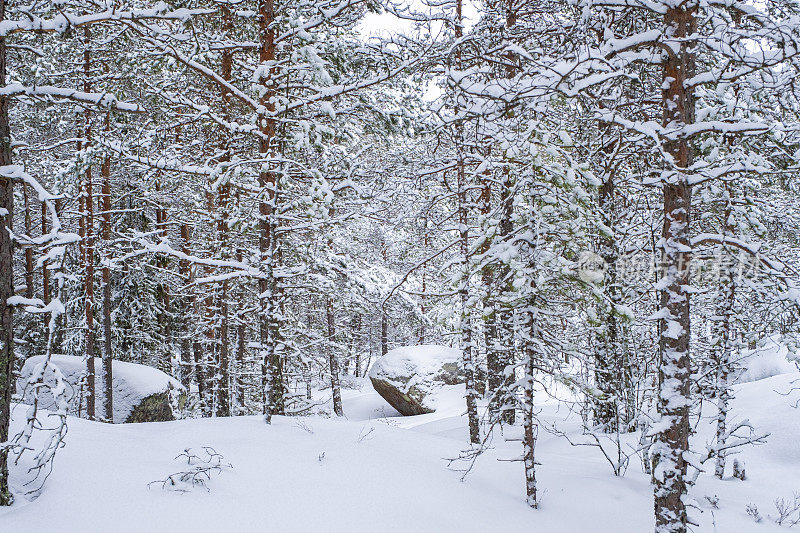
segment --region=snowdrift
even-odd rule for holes
[[[769,337],[760,342],[759,346],[754,349],[744,350],[737,362],[741,369],[736,375],[735,382],[740,383],[748,383],[779,375],[797,371],[798,354],[778,338],[774,337]]]
[[[362,393],[347,390],[344,399],[348,419],[274,417],[271,427],[259,417],[193,419],[157,424],[108,425],[70,417],[67,446],[60,451],[50,480],[38,500],[27,502],[23,495],[27,464],[12,465],[12,485],[19,497],[13,507],[0,510],[0,532],[9,531],[95,531],[171,533],[224,531],[339,532],[410,531],[425,533],[496,531],[506,533],[545,531],[549,533],[639,533],[653,530],[652,486],[635,461],[623,478],[614,477],[597,448],[571,446],[562,438],[541,430],[537,442],[537,479],[544,494],[540,509],[533,511],[524,503],[524,480],[518,460],[521,444],[498,434],[464,481],[460,479],[467,462],[448,462],[462,453],[468,440],[463,403],[464,385],[442,387],[436,413],[410,417],[385,417],[384,400],[367,386]],[[735,457],[747,466],[748,480],[718,479],[703,473],[690,493],[695,533],[765,533],[789,531],[773,522],[776,498],[791,498],[800,478],[800,418],[794,406],[800,396],[797,372],[736,386],[732,418],[748,418],[759,430],[771,433],[765,445],[745,448]],[[148,484],[183,468],[173,460],[183,449],[213,446],[234,468],[214,476],[205,488],[179,495]],[[543,403],[539,415],[541,423],[568,422],[566,413],[555,404]],[[701,448],[714,431],[711,422],[702,425],[693,445]],[[12,431],[18,430],[25,419],[25,405],[13,411]],[[745,509],[757,507],[763,520],[757,524]],[[575,421],[571,435],[579,436],[579,423]]]

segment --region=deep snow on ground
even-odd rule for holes
[[[447,462],[464,450],[467,437],[460,386],[443,390],[435,413],[402,419],[363,379],[361,391],[349,390],[344,392],[345,419],[276,417],[269,427],[258,417],[187,420],[150,424],[110,425],[69,418],[68,445],[59,452],[52,475],[39,499],[27,501],[21,496],[24,465],[14,467],[11,476],[19,495],[13,508],[0,510],[0,532],[18,533],[248,531],[269,532],[456,532],[639,533],[652,530],[652,489],[636,460],[623,478],[616,478],[596,448],[571,446],[561,438],[540,430],[537,452],[541,510],[526,507],[521,463],[506,461],[520,456],[521,443],[497,436],[465,481]],[[767,517],[776,513],[772,500],[800,491],[800,413],[794,407],[800,392],[785,395],[800,376],[795,372],[737,386],[733,417],[750,419],[753,424],[772,434],[766,445],[747,449],[738,456],[747,465],[748,481],[718,480],[703,474],[691,494],[702,509],[692,512],[701,524],[694,531],[727,533],[785,531]],[[182,495],[147,484],[184,468],[173,458],[186,447],[214,446],[234,468],[213,477],[207,486]],[[575,429],[565,409],[552,402],[542,405],[542,421]],[[756,505],[764,520],[757,525],[745,512],[747,504]],[[719,497],[719,508],[712,511],[704,496]],[[24,416],[24,405],[15,409],[15,428]],[[709,438],[705,428],[697,438],[698,445]]]

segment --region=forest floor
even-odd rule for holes
[[[640,533],[652,530],[652,489],[635,456],[624,477],[615,477],[598,448],[572,446],[563,438],[540,429],[536,452],[541,508],[533,511],[525,505],[522,463],[507,461],[521,456],[521,445],[514,435],[497,435],[462,482],[463,461],[447,464],[463,452],[467,438],[461,387],[453,387],[441,393],[436,413],[402,418],[363,379],[360,390],[346,390],[344,396],[345,419],[316,416],[297,418],[277,417],[269,427],[258,417],[196,419],[162,423],[111,425],[70,418],[66,447],[58,453],[51,476],[38,499],[29,502],[24,496],[25,464],[12,466],[12,480],[18,493],[16,505],[0,511],[0,533],[143,532],[376,532],[455,532]],[[765,445],[745,449],[736,457],[746,464],[748,480],[718,479],[703,473],[690,494],[698,507],[691,514],[700,523],[695,532],[783,531],[774,521],[776,497],[793,503],[795,491],[800,491],[800,413],[794,407],[800,392],[789,393],[800,374],[793,372],[737,386],[733,418],[748,418],[758,429],[771,433]],[[233,468],[212,473],[208,483],[183,493],[164,490],[157,481],[188,467],[174,457],[187,447],[198,451],[204,446],[212,446]],[[546,424],[555,423],[578,438],[577,424],[565,408],[553,402],[542,404],[540,418]],[[710,421],[700,422],[696,445],[709,441]],[[16,406],[14,426],[18,429],[26,406]],[[758,524],[745,510],[755,505],[762,520]],[[708,501],[718,499],[717,509]]]

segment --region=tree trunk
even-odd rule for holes
[[[49,304],[51,299],[50,292],[50,280],[49,261],[44,261],[42,267],[43,298],[45,305]],[[45,202],[41,202],[41,234],[45,236],[48,232],[47,225],[47,206]],[[45,318],[45,320],[45,325],[47,322]]]
[[[503,301],[503,295],[512,293],[513,289],[510,285],[511,272],[507,265],[502,265],[495,274],[495,279],[498,304],[492,306],[491,314],[492,322],[491,331],[493,343],[491,351],[494,370],[487,368],[490,380],[489,387],[491,397],[495,399],[495,409],[502,407],[500,415],[503,423],[513,425],[517,419],[515,409],[517,402],[512,390],[516,381],[512,369],[514,364],[513,335],[513,310]],[[499,227],[499,236],[502,242],[508,239],[513,229],[513,179],[510,167],[511,162],[506,160],[502,170],[502,179],[500,187],[499,200],[501,208]],[[517,15],[513,0],[507,0],[505,7],[507,41],[512,39],[511,32],[517,22]],[[518,74],[515,64],[518,56],[510,49],[506,54],[505,78],[512,79]],[[487,338],[487,365],[489,365],[489,342]]]
[[[523,411],[523,458],[526,487],[526,502],[532,508],[538,508],[537,491],[535,469],[535,445],[538,434],[538,427],[533,416],[534,404],[535,346],[531,342],[526,352]],[[537,327],[535,314],[531,313],[529,318],[530,322],[529,336],[536,337],[535,331]]]
[[[30,299],[34,297],[34,276],[33,253],[33,248],[29,245],[24,248],[25,279],[26,285],[25,296]],[[32,227],[31,218],[31,210],[27,186],[22,187],[24,207],[24,227],[26,236],[30,236]]]
[[[343,416],[341,392],[339,372],[339,364],[334,345],[335,328],[333,304],[331,299],[327,297],[326,308],[326,312],[328,336],[328,348],[329,368],[331,376],[331,381],[332,397],[334,413],[338,416]]]
[[[228,293],[228,282],[223,280],[218,293],[218,304],[215,309],[219,316],[219,335],[218,358],[217,362],[219,379],[218,388],[217,416],[230,416],[231,412],[230,405],[230,383],[228,337],[229,326]],[[224,185],[220,190],[220,216],[218,231],[221,247],[225,249],[227,242],[226,236],[227,226],[227,218],[226,213],[229,207],[228,202],[228,186]]]
[[[353,319],[353,324],[352,331],[353,339],[354,369],[353,374],[356,378],[360,376],[361,368],[361,359],[362,347],[359,341],[362,341],[361,332],[361,324],[362,318],[360,313],[356,313]]]
[[[181,356],[180,379],[184,387],[188,390],[190,389],[193,364],[192,365],[191,335],[188,326],[188,320],[184,320],[181,343]],[[188,224],[182,223],[180,227],[181,249],[183,253],[188,255],[189,251],[190,229]],[[188,285],[191,281],[191,266],[189,261],[181,259],[179,263],[179,273],[185,285]],[[194,299],[194,295],[188,297],[188,307],[193,311],[195,306]]]
[[[259,185],[262,191],[259,203],[259,245],[263,275],[259,282],[261,307],[260,334],[264,396],[264,406],[265,422],[270,423],[272,415],[285,415],[285,398],[282,354],[279,349],[280,339],[279,313],[281,305],[276,300],[280,294],[275,271],[278,246],[276,211],[278,199],[278,177],[271,162],[263,163],[259,175]],[[275,107],[275,90],[272,84],[277,73],[274,65],[261,74],[261,84],[265,87],[260,103],[264,111],[257,116],[260,133],[259,150],[263,158],[274,158],[276,154],[276,121],[274,117]],[[259,60],[261,65],[274,63],[275,57],[275,12],[273,0],[259,0],[260,36]]]
[[[597,311],[595,361],[595,384],[601,396],[593,402],[594,423],[604,431],[611,432],[620,431],[620,401],[624,388],[622,383],[624,370],[619,340],[619,328],[617,313],[615,308],[619,301],[616,271],[618,255],[615,236],[602,233],[599,239],[599,254],[606,264],[606,270],[603,282],[605,295],[610,301],[603,299],[597,303]],[[599,192],[598,207],[605,226],[611,228],[615,225],[613,220],[615,188],[613,171],[608,167],[615,162],[603,160],[606,170]],[[602,152],[610,158],[614,151],[612,142],[609,146],[603,147]],[[609,128],[603,124],[601,131],[609,132]]]
[[[198,396],[203,403],[206,398],[206,382],[205,361],[202,343],[199,334],[198,328],[191,328],[188,320],[184,331],[185,339],[182,350],[182,355],[186,370],[182,374],[182,382],[189,390],[192,375],[197,386]],[[183,253],[188,255],[190,250],[189,245],[191,238],[191,227],[184,222],[180,228]],[[194,288],[190,288],[189,307],[192,311],[194,320],[201,320],[200,306]],[[190,286],[194,283],[195,275],[195,268],[187,261],[183,261],[179,267],[183,271],[186,284]],[[189,348],[191,338],[191,354]]]
[[[732,355],[733,345],[732,341],[733,313],[736,297],[736,276],[733,262],[735,258],[729,255],[724,246],[719,246],[720,274],[715,316],[712,325],[713,336],[712,361],[715,365],[714,392],[718,410],[716,434],[717,455],[715,462],[715,476],[721,480],[724,476],[726,462],[727,426],[727,418],[731,396],[729,377],[732,370]],[[734,237],[734,230],[732,216],[731,187],[729,183],[725,184],[726,204],[723,214],[723,233],[725,237]]]
[[[477,393],[475,383],[476,366],[473,345],[468,284],[469,280],[469,247],[468,212],[466,190],[466,181],[464,157],[464,136],[463,125],[457,124],[458,155],[457,170],[458,208],[458,217],[460,229],[460,248],[463,264],[463,270],[458,292],[461,306],[460,341],[463,357],[466,390],[465,394],[470,438],[471,444],[480,444],[479,420],[477,410]],[[455,40],[460,40],[463,35],[462,0],[456,0]],[[461,68],[461,55],[460,50],[456,48],[455,59],[457,68]]]
[[[110,156],[106,156],[101,166],[102,186],[102,235],[105,259],[102,269],[103,293],[103,326],[104,332],[102,388],[104,392],[104,420],[113,423],[113,369],[111,302],[110,268],[108,263],[111,258],[110,244],[111,240],[111,197],[110,174],[111,161]],[[110,114],[106,114],[104,129],[108,134],[110,128]]]
[[[385,356],[388,352],[388,316],[386,312],[382,306],[381,311],[381,330],[380,334],[381,356]]]
[[[10,233],[13,221],[13,181],[0,171],[0,442],[8,441],[11,410],[11,399],[13,387],[13,371],[14,363],[12,307],[6,303],[14,294],[13,275],[13,249]],[[11,137],[9,115],[9,100],[7,96],[0,95],[0,166],[4,167],[12,164]],[[7,448],[0,448],[0,506],[10,506],[13,500],[8,483]],[[6,41],[4,36],[0,36],[0,85],[5,86],[7,66]],[[0,21],[5,20],[5,0],[0,0]]]
[[[690,237],[689,232],[691,193],[687,173],[692,161],[692,149],[686,137],[664,142],[664,150],[672,159],[672,175],[664,178],[663,190],[664,202],[664,223],[662,237],[662,269],[661,313],[665,315],[661,320],[658,412],[661,418],[654,446],[654,501],[657,533],[685,533],[687,528],[686,495],[687,454],[689,449],[689,409],[691,401],[691,376],[689,354],[690,329],[689,290]],[[678,128],[694,122],[694,100],[691,88],[687,88],[687,82],[694,74],[694,56],[689,43],[683,42],[676,49],[666,53],[663,70],[663,94],[664,126]],[[689,3],[669,8],[664,17],[664,25],[667,33],[676,41],[695,34],[697,24],[695,16],[697,4]]]
[[[236,402],[237,414],[244,413],[245,397],[245,384],[243,376],[245,366],[246,344],[246,327],[243,314],[241,311],[244,301],[245,295],[241,292],[239,298],[239,304],[236,309],[237,346],[236,351],[236,375],[235,379],[236,387]],[[237,248],[236,260],[242,262],[242,250]]]
[[[94,291],[94,226],[92,174],[91,163],[86,161],[87,167],[85,171],[84,223],[85,239],[85,275],[84,279],[86,335],[85,347],[86,367],[86,410],[87,418],[93,421],[96,417],[95,403],[96,395],[95,370]],[[90,32],[88,26],[84,28],[84,63],[83,67],[84,81],[83,90],[88,93],[92,91],[91,77]],[[91,113],[87,108],[84,112],[84,137],[88,151],[91,136]]]
[[[56,328],[54,334],[53,345],[52,349],[54,353],[63,346],[63,341],[66,319],[66,313],[59,313],[56,318]],[[55,209],[57,216],[61,217],[62,211],[62,199],[55,199]],[[57,272],[63,272],[63,261],[57,265]],[[58,282],[54,288],[56,292],[57,298],[60,288]]]
[[[164,281],[160,281],[156,288],[156,295],[159,306],[157,313],[157,320],[160,337],[162,341],[159,353],[156,354],[157,360],[156,364],[159,369],[168,374],[173,374],[171,342],[170,297],[169,285]],[[156,209],[155,208],[157,234],[160,239],[168,237],[167,220],[167,210],[160,204],[160,195],[158,195]],[[156,263],[159,268],[167,270],[170,260],[168,256],[163,255],[156,258]],[[162,191],[160,181],[156,180],[154,189],[158,192]]]
[[[229,320],[228,301],[228,282],[224,280],[219,288],[217,311],[219,315],[219,355],[217,363],[219,368],[217,416],[231,416],[231,390],[228,342]],[[228,222],[227,224],[230,195],[230,184],[226,182],[219,187],[218,196],[218,221],[217,228],[219,245],[223,254],[227,254],[228,242],[227,238]],[[223,80],[230,81],[232,75],[233,53],[230,48],[226,48],[222,51],[221,60],[221,72]],[[221,8],[222,22],[222,30],[227,38],[233,28],[232,15],[228,6],[223,4]],[[228,91],[223,90],[222,97],[225,118],[229,121],[229,110],[230,96]],[[227,139],[222,142],[223,154],[219,162],[226,162],[230,160],[229,148]]]

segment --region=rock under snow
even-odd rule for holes
[[[113,418],[115,423],[150,422],[174,420],[171,398],[185,396],[185,390],[181,383],[160,370],[143,365],[114,360],[112,364],[113,380]],[[69,414],[78,415],[82,403],[85,411],[85,390],[81,390],[81,381],[85,374],[86,366],[84,359],[76,356],[53,355],[50,361],[59,368],[67,383],[67,393],[69,404]],[[35,368],[43,362],[44,356],[35,356],[26,360],[17,383],[17,391],[23,403],[31,403],[32,395],[27,383]],[[98,414],[102,411],[104,396],[101,385],[102,360],[95,357],[96,381],[96,407]],[[39,395],[40,408],[53,409],[53,398],[46,391]]]
[[[393,349],[376,361],[370,370],[369,376],[374,388],[392,407],[405,416],[417,415],[434,412],[435,408],[432,394],[442,386],[463,383],[462,354],[460,350],[438,345],[419,345]]]

